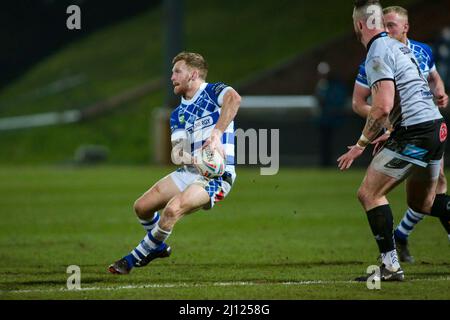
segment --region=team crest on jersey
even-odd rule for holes
[[[186,121],[185,120],[184,114],[179,114],[179,123],[182,124]]]
[[[399,48],[402,53],[406,55],[411,53],[411,51],[408,47],[404,46],[406,47],[401,47]]]
[[[381,63],[380,58],[376,57],[371,61],[373,61],[372,64],[372,68],[375,72],[379,72],[381,68]]]

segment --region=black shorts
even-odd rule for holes
[[[418,165],[425,168],[432,160],[440,160],[443,156],[445,148],[447,135],[447,127],[444,119],[437,119],[406,127],[402,126],[398,126],[393,132],[390,137],[386,142],[384,147],[395,154],[397,159]]]

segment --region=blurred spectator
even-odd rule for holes
[[[435,44],[435,50],[436,64],[437,68],[448,91],[450,88],[450,27],[445,27],[442,31],[440,36]]]
[[[333,144],[333,137],[336,129],[343,124],[345,104],[346,103],[348,94],[347,89],[343,81],[336,75],[331,72],[329,64],[326,62],[322,62],[318,64],[317,69],[319,80],[316,86],[316,96],[318,100],[320,108],[319,128],[320,142],[320,163],[322,167],[334,166],[335,162],[333,158],[333,152],[332,148]]]

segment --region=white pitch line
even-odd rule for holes
[[[310,281],[300,281],[278,282],[225,282],[203,283],[173,283],[159,284],[137,285],[133,285],[110,287],[86,287],[78,289],[70,290],[66,288],[31,289],[15,290],[1,290],[0,293],[4,294],[9,293],[19,294],[26,293],[41,293],[64,292],[104,291],[112,291],[136,289],[174,288],[182,288],[205,287],[210,286],[214,287],[237,286],[259,286],[264,285],[268,286],[273,285],[298,286],[307,285],[315,285],[346,284],[361,284],[361,282],[351,281],[338,281],[312,280]],[[438,278],[430,279],[430,278],[406,280],[406,282],[429,282],[450,281],[450,277],[444,277],[442,278]]]
[[[236,286],[245,286],[268,285],[298,285],[321,284],[326,284],[339,283],[335,281],[323,282],[325,281],[301,281],[299,282],[281,282],[277,283],[251,282],[217,282],[209,284],[205,283],[174,283],[160,284],[138,285],[134,285],[111,287],[86,287],[78,289],[70,290],[63,288],[35,289],[14,290],[6,291],[0,291],[0,293],[40,293],[63,292],[72,292],[95,291],[111,291],[133,289],[144,289],[167,288],[185,288],[202,287],[211,286],[215,287]]]

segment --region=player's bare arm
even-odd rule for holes
[[[372,86],[371,91],[372,93],[373,105],[367,118],[366,124],[362,134],[370,141],[373,141],[384,127],[388,120],[389,114],[393,107],[394,103],[395,91],[394,82],[390,80],[383,80],[377,82]]]
[[[368,144],[375,140],[377,136],[384,127],[394,104],[395,91],[394,82],[390,80],[384,80],[374,83],[371,89],[373,104],[368,116],[367,115],[367,120],[361,136],[355,146],[349,146],[349,151],[345,154],[338,158],[338,167],[342,170],[347,170],[352,165],[353,161],[361,155]]]
[[[368,115],[370,111],[371,107],[367,102],[367,100],[369,97],[371,93],[370,89],[361,85],[357,83],[355,83],[352,98],[352,107],[354,112],[363,118],[367,118]]]
[[[448,104],[448,96],[445,91],[445,86],[439,74],[435,69],[434,71],[430,72],[428,79],[429,85],[432,92],[436,99],[436,102],[439,108],[446,108]]]
[[[363,118],[367,119],[371,109],[371,105],[367,101],[371,94],[371,90],[370,89],[355,83],[352,99],[352,107],[354,112]],[[392,126],[388,118],[385,124],[384,128],[392,132]]]
[[[371,109],[371,105],[367,101],[371,94],[371,90],[368,88],[358,84],[359,83],[355,83],[353,92],[352,101],[352,107],[354,112],[363,118],[367,119]],[[373,151],[373,155],[375,155],[384,141],[388,139],[392,130],[392,125],[388,119],[384,126],[386,130],[384,134],[377,138],[371,143],[375,145],[375,147]]]
[[[211,137],[205,142],[204,147],[210,145],[212,150],[218,150],[224,158],[224,153],[222,145],[221,140],[223,133],[227,128],[236,115],[240,106],[241,98],[239,94],[233,89],[229,89],[225,94],[223,99],[223,103],[221,108],[221,112],[217,123],[213,130],[212,129]]]

